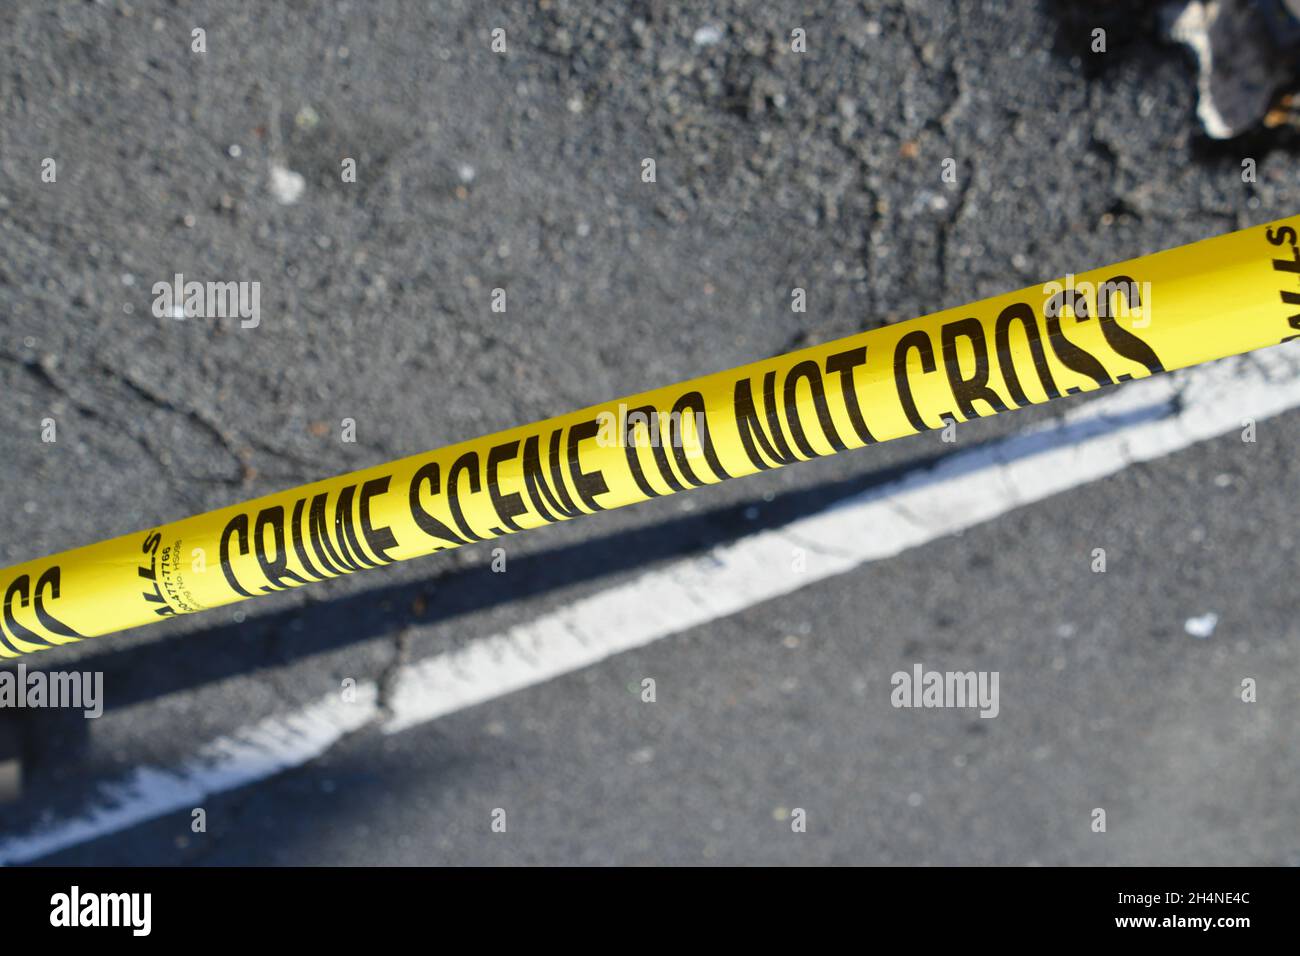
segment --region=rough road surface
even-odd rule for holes
[[[1259,137],[1211,145],[1196,132],[1194,66],[1186,51],[1161,44],[1146,5],[1113,3],[581,3],[538,3],[22,4],[7,13],[0,52],[0,566],[948,306],[1300,211],[1293,140]],[[306,765],[205,801],[207,833],[181,811],[62,850],[57,862],[358,863],[1300,863],[1295,715],[1300,674],[1294,594],[1298,413],[1261,423],[1257,445],[1229,434],[566,676],[392,735],[368,725]],[[345,677],[382,687],[396,665],[460,648],[638,574],[952,451],[928,434],[538,531],[506,542],[511,570],[493,575],[488,547],[471,548],[51,652],[41,666],[103,670],[108,711],[97,721],[24,715],[25,795],[0,809],[0,840],[83,812],[86,793],[143,765],[174,765],[214,738],[337,692]],[[897,712],[888,706],[888,674],[913,663],[1002,670],[1003,718]],[[174,276],[261,282],[261,323],[154,316],[152,285]],[[1061,414],[1055,406],[961,426],[958,448],[998,438]],[[1253,710],[1235,696],[1241,676],[1269,677]],[[1219,623],[1207,639],[1189,636],[1184,622],[1213,612]],[[1089,573],[1089,553],[1104,542],[1113,563],[1105,576]],[[652,708],[628,689],[650,673],[660,690]],[[1091,833],[1089,811],[1110,810],[1110,833]],[[496,807],[510,808],[508,834],[488,828]],[[791,833],[793,807],[808,809],[808,833]],[[794,286],[808,290],[808,312],[790,311]],[[807,53],[789,52],[793,29],[806,30]],[[1094,28],[1107,29],[1107,52],[1090,52]],[[507,289],[507,312],[490,310],[492,289]],[[656,159],[657,183],[640,181],[644,157]],[[40,441],[44,418],[57,421],[57,442]],[[505,29],[507,53],[491,52],[493,29]],[[356,443],[340,441],[342,420],[356,421]]]

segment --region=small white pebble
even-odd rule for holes
[[[706,25],[700,27],[694,32],[693,41],[696,46],[703,47],[707,47],[715,45],[721,41],[723,34],[722,28],[712,25]]]
[[[1219,619],[1217,613],[1209,612],[1205,614],[1187,619],[1184,626],[1186,633],[1200,639],[1207,639],[1214,633]]]
[[[242,154],[242,148],[237,144],[231,144],[228,148],[228,155],[233,158],[239,158]]]
[[[298,201],[304,192],[306,183],[304,177],[300,174],[281,166],[272,165],[270,176],[270,190],[276,201],[283,205],[289,205]]]

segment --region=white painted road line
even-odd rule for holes
[[[945,458],[936,466],[836,503],[821,512],[666,565],[497,635],[401,668],[384,712],[373,684],[360,685],[351,704],[333,695],[293,714],[273,716],[202,747],[193,758],[175,766],[138,768],[124,781],[96,789],[79,817],[46,822],[31,832],[0,839],[0,864],[29,861],[173,812],[197,807],[209,798],[311,761],[351,732],[381,719],[384,733],[394,733],[547,680],[625,651],[709,622],[934,539],[990,520],[1008,511],[1117,472],[1132,463],[1154,459],[1300,405],[1300,352],[1278,348],[1129,384],[1072,410],[1063,420]],[[801,573],[793,570],[802,548]]]

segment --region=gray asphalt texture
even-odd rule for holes
[[[1297,212],[1294,140],[1261,136],[1212,145],[1196,133],[1193,68],[1185,52],[1159,43],[1144,5],[1117,3],[429,3],[20,5],[0,45],[0,566],[996,293]],[[1300,675],[1294,595],[1297,413],[1262,424],[1256,446],[1225,437],[564,678],[391,737],[364,730],[312,765],[209,802],[207,835],[179,814],[53,856],[68,863],[1300,863],[1294,730]],[[799,513],[950,449],[928,434],[510,538],[508,574],[489,573],[489,548],[471,548],[44,654],[42,666],[104,669],[109,711],[102,720],[29,719],[27,796],[0,809],[0,834],[77,803],[92,783],[183,756],[205,740],[419,658],[480,638],[669,559]],[[917,660],[935,668],[1001,670],[1003,716],[897,711],[888,705],[888,674]],[[151,286],[179,271],[189,278],[262,282],[262,324],[153,317]],[[959,445],[991,439],[1060,412],[1051,407],[961,426]],[[281,206],[268,188],[272,163],[305,176],[302,199]],[[1182,622],[1213,609],[1222,621],[1210,640],[1189,638]],[[1242,676],[1263,677],[1258,705],[1237,701]],[[653,675],[660,701],[646,706],[627,687]],[[809,832],[793,835],[784,811],[806,808]],[[1088,812],[1109,807],[1109,833],[1090,833]],[[510,832],[489,832],[491,808],[508,807]],[[1087,572],[1092,548],[1111,554],[1107,575]],[[1094,26],[1108,28],[1108,53],[1088,52]],[[790,312],[791,287],[808,289],[808,313]],[[808,53],[787,52],[793,28],[807,30]],[[640,182],[641,158],[656,158],[658,183]],[[356,419],[358,443],[339,442],[341,419]],[[58,443],[39,441],[44,417],[58,420]],[[339,181],[342,158],[357,159],[357,183]],[[42,158],[58,161],[58,183],[41,183]],[[490,311],[492,288],[507,288],[508,312]],[[207,30],[207,54],[190,52],[192,28]],[[508,54],[490,52],[494,27],[506,29]],[[1241,182],[1244,157],[1257,160],[1257,183]],[[715,46],[692,40],[707,25],[722,32]],[[950,156],[959,182],[939,179]]]

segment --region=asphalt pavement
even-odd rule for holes
[[[1144,5],[1075,3],[539,3],[131,4],[21,5],[0,41],[0,566],[945,307],[1297,212],[1294,139],[1270,132],[1219,145],[1198,134],[1192,60],[1159,40]],[[365,727],[305,766],[207,801],[207,833],[178,813],[62,851],[52,863],[706,863],[1297,864],[1294,709],[1300,687],[1294,577],[1297,412],[1263,425],[1257,446],[1227,435],[635,651],[394,735]],[[490,548],[475,547],[49,652],[41,665],[103,670],[108,708],[102,719],[25,718],[25,798],[0,808],[0,836],[79,807],[88,789],[144,765],[180,762],[202,742],[333,693],[344,678],[381,681],[393,666],[461,647],[667,561],[812,508],[951,450],[924,435],[512,537],[508,574],[490,573]],[[888,705],[888,675],[913,660],[1002,672],[1003,715],[901,713]],[[260,325],[154,315],[152,285],[174,276],[262,283]],[[962,426],[959,446],[994,439],[1060,414],[1054,406]],[[1213,612],[1219,624],[1206,640],[1189,636],[1184,622]],[[1259,703],[1244,708],[1235,688],[1263,674]],[[650,674],[660,694],[648,707],[629,688]],[[1099,541],[1112,557],[1106,575],[1087,572]],[[1096,806],[1110,808],[1106,835],[1088,828]],[[790,311],[794,286],[808,290],[808,312]],[[1095,27],[1108,29],[1107,53],[1089,49]],[[494,808],[510,814],[506,834],[489,829]],[[39,440],[44,418],[58,421],[57,443]],[[656,159],[657,183],[641,182],[642,159]],[[789,52],[794,29],[806,31],[807,53]],[[791,832],[793,809],[807,811],[807,832]],[[491,311],[494,288],[507,290],[507,312]],[[1242,182],[1242,159],[1256,160],[1256,182]]]

